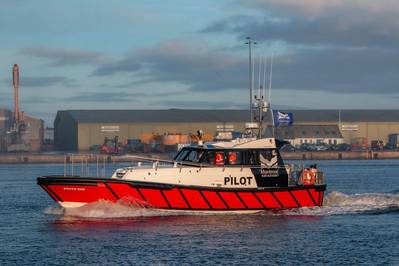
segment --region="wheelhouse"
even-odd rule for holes
[[[261,165],[274,166],[278,165],[283,166],[284,164],[280,154],[277,148],[267,149],[244,149],[212,148],[213,149],[198,147],[183,147],[174,158],[175,161],[185,163],[193,163],[226,166],[259,166]]]

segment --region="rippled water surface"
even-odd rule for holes
[[[63,173],[63,165],[0,165],[0,265],[92,265],[197,264],[235,264],[300,265],[304,264],[389,265],[399,265],[399,160],[386,161],[319,161],[318,166],[326,172],[328,188],[325,206],[321,208],[290,210],[275,212],[261,212],[256,214],[202,215],[182,213],[168,213],[145,209],[132,208],[124,205],[105,202],[96,202],[78,209],[66,211],[58,207],[36,184],[36,176]]]

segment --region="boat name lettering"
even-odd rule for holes
[[[279,170],[277,169],[261,169],[261,176],[264,177],[275,177],[279,176]]]
[[[74,191],[85,191],[85,188],[81,188],[71,187],[63,187],[63,190]]]
[[[224,177],[224,185],[251,185],[251,179],[254,177],[250,176],[248,177]]]

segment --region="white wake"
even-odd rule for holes
[[[131,204],[127,204],[122,202],[112,202],[104,200],[100,200],[100,201],[89,203],[81,207],[75,208],[71,208],[65,209],[60,207],[56,208],[52,208],[52,207],[45,209],[45,214],[60,215],[68,217],[87,218],[123,218],[134,217],[157,216],[161,216],[170,215],[169,213],[159,210],[152,209],[148,208],[144,208],[140,206]]]
[[[275,215],[299,215],[320,216],[354,214],[378,214],[399,211],[399,193],[372,193],[350,194],[346,194],[334,191],[330,193],[325,197],[323,207],[304,208],[278,211],[273,213]]]

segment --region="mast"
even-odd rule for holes
[[[275,126],[274,115],[272,107],[271,97],[272,83],[272,79],[273,63],[274,53],[273,51],[271,58],[270,67],[269,84],[269,94],[268,96],[270,112],[271,112],[272,124],[272,136],[274,139],[275,135]]]
[[[250,121],[252,124],[253,120],[252,109],[253,89],[253,74],[252,55],[252,46],[253,44],[257,44],[256,42],[252,41],[251,37],[246,37],[247,41],[245,44],[248,44],[249,50],[249,81],[250,99],[250,103],[249,101],[250,109]]]

